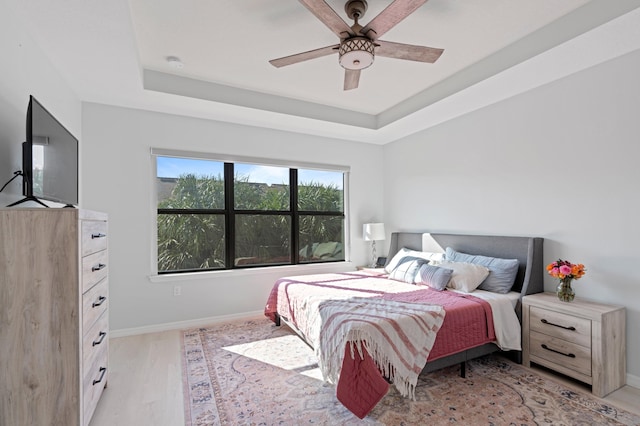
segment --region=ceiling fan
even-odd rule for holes
[[[384,57],[430,63],[434,63],[443,53],[443,49],[397,43],[380,40],[379,38],[397,24],[424,4],[428,0],[395,0],[364,27],[360,25],[359,21],[367,10],[367,0],[348,0],[345,5],[345,10],[349,18],[354,20],[354,24],[350,26],[323,0],[298,0],[305,6],[321,21],[340,38],[341,43],[268,61],[277,68],[329,55],[338,52],[340,65],[345,69],[344,90],[350,90],[358,87],[361,70],[370,66],[373,62],[376,55]]]

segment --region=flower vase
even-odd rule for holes
[[[575,296],[575,292],[571,286],[572,279],[566,278],[561,280],[558,286],[557,285],[556,293],[560,301],[569,302],[573,301]]]

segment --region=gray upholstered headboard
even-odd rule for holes
[[[528,294],[543,292],[543,238],[533,237],[493,236],[469,235],[430,233],[396,232],[392,233],[387,262],[403,247],[420,251],[444,252],[447,246],[464,253],[509,259],[518,259],[519,263],[518,272],[512,290],[520,292],[521,297]],[[519,319],[521,315],[521,307],[519,302],[516,309]]]

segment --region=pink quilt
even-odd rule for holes
[[[446,315],[428,355],[428,360],[432,360],[478,346],[495,340],[491,310],[488,303],[470,295],[447,291],[439,292],[426,287],[407,284],[387,279],[383,276],[374,276],[364,273],[341,273],[291,277],[278,280],[273,287],[265,308],[265,315],[275,321],[276,313],[292,322],[314,348],[318,348],[322,320],[319,314],[320,306],[327,301],[337,299],[370,298],[401,302],[440,306],[444,308]],[[342,368],[337,385],[338,399],[358,417],[363,418],[386,393],[388,386],[384,386],[378,362],[372,362],[371,355],[365,350],[361,356],[357,350],[352,358],[351,351],[345,351],[341,364]]]
[[[381,375],[375,363],[365,347],[361,356],[356,350],[351,356],[352,344],[348,343],[345,347],[341,378],[336,387],[336,395],[338,400],[354,414],[361,419],[367,415],[387,393],[389,388],[389,384]]]

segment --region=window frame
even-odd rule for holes
[[[152,176],[153,183],[152,200],[152,251],[151,268],[154,275],[163,276],[241,271],[259,268],[294,267],[350,262],[349,201],[349,182],[350,166],[270,159],[256,157],[234,156],[197,152],[151,148]],[[217,214],[224,215],[225,227],[225,267],[221,268],[194,269],[170,271],[158,271],[158,218],[159,214]],[[158,209],[157,156],[215,161],[224,163],[225,208],[201,209]],[[282,215],[290,217],[291,223],[291,258],[289,262],[260,264],[235,265],[235,218],[242,215]],[[289,210],[264,210],[234,209],[234,176],[233,167],[227,167],[237,163],[278,167],[285,167],[289,169]],[[299,218],[306,215],[341,217],[343,225],[343,246],[344,260],[308,262],[300,262],[299,247]],[[343,173],[343,207],[341,212],[298,210],[298,173],[300,169]]]

